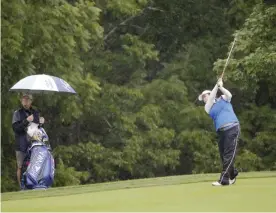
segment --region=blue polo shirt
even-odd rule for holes
[[[227,101],[222,98],[221,98],[217,100],[212,107],[209,113],[210,117],[213,119],[216,131],[217,131],[224,125],[228,123],[238,123],[239,121],[234,111],[231,103]]]

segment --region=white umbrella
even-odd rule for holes
[[[76,94],[75,90],[65,81],[63,79],[53,76],[42,74],[38,75],[33,75],[26,77],[22,79],[13,86],[10,90],[11,91],[21,92],[38,93],[58,92],[59,93],[69,93]]]

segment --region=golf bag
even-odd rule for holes
[[[31,139],[32,143],[28,149],[26,157],[23,164],[22,170],[21,189],[28,189],[49,188],[53,184],[55,171],[55,164],[54,159],[51,152],[51,147],[47,144],[48,140],[48,137],[45,131],[42,127],[39,127],[33,135]]]

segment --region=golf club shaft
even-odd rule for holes
[[[231,55],[232,51],[236,41],[236,36],[234,40],[231,48],[226,62],[222,73],[221,76],[221,80],[223,78],[225,71],[226,68],[229,62],[229,59]]]
[[[228,55],[227,61],[226,62],[222,73],[220,78],[222,79],[224,75],[225,71],[226,68],[229,62],[230,57],[234,46],[236,41],[236,36],[235,36],[232,46]],[[196,99],[195,99],[194,103],[198,100]]]

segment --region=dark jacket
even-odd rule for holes
[[[36,110],[32,108],[31,108],[28,110],[27,110],[22,107],[18,110],[14,112],[13,116],[12,125],[13,130],[15,134],[15,150],[18,151],[26,152],[28,147],[30,144],[27,137],[27,128],[29,124],[29,123],[26,118],[32,114],[33,114],[34,118],[33,122],[38,124],[39,122],[39,112]]]

